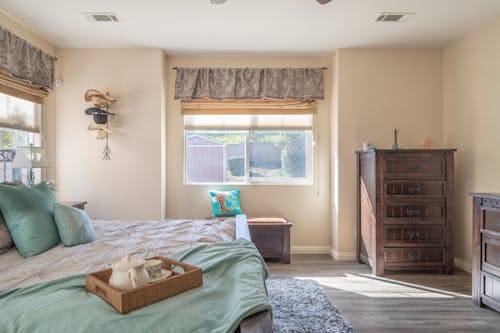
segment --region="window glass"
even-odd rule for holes
[[[185,130],[185,183],[190,184],[208,183],[221,184],[227,183],[246,184],[307,184],[311,182],[312,148],[312,130],[244,130],[240,131],[230,130]]]
[[[8,128],[37,133],[40,133],[41,113],[41,105],[33,102],[12,96],[6,94],[0,93],[0,127],[4,128]]]
[[[41,134],[33,132],[39,130],[40,105],[35,103],[0,93],[0,182],[26,182],[28,169],[22,169],[12,168],[12,163],[18,146],[27,146],[32,143],[35,146],[41,146]],[[36,179],[41,180],[41,169],[34,169]],[[23,128],[32,129],[31,131],[23,130]]]
[[[245,150],[246,132],[238,131],[212,131],[185,131],[185,151],[186,181],[189,183],[240,183],[245,181],[245,170],[246,158]]]
[[[307,139],[308,131],[251,131],[249,135],[249,176],[258,180],[281,180],[286,181],[290,179],[305,179],[307,176]]]

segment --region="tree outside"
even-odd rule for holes
[[[283,141],[284,147],[281,156],[283,168],[288,172],[291,177],[307,177],[306,160],[306,135],[301,132],[291,132],[286,134]]]
[[[29,141],[29,133],[24,131],[16,130],[4,129],[0,129],[0,149],[14,149],[18,146],[24,146],[28,145]]]
[[[15,146],[14,145],[15,136],[13,132],[5,130],[0,130],[0,149],[11,149]]]

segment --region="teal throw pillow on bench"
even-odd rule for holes
[[[85,211],[77,208],[62,204],[56,203],[54,206],[54,217],[61,240],[65,246],[72,246],[87,243],[95,240],[96,236],[91,222]]]
[[[242,213],[240,206],[240,190],[235,190],[231,191],[209,191],[212,198],[212,216],[216,217],[237,215]]]
[[[15,245],[20,254],[25,257],[30,257],[41,253],[57,245],[60,241],[58,233],[53,217],[53,206],[56,200],[49,186],[44,181],[32,187],[28,187],[23,185],[19,186],[0,185],[0,208]]]

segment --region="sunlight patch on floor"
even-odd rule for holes
[[[465,298],[470,298],[471,296],[467,295],[424,286],[385,278],[377,277],[371,274],[347,274],[346,272],[345,276],[338,277],[295,277],[299,279],[309,279],[314,280],[325,287],[334,288],[368,297],[381,298],[437,298],[448,299],[456,297]]]

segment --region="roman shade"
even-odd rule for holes
[[[10,94],[6,94],[3,89],[0,89],[0,127],[8,128],[12,129],[25,131],[35,133],[41,133],[41,104],[35,103],[29,100],[15,97]]]
[[[268,115],[264,114],[244,115],[188,115],[184,116],[184,128],[187,130],[313,130],[313,114],[299,114],[285,115],[270,114]]]
[[[5,72],[0,71],[0,92],[12,96],[26,100],[39,104],[43,104],[43,98],[47,97],[49,93],[41,88],[34,87],[27,83],[13,78],[11,77]]]
[[[317,103],[315,100],[271,100],[265,99],[263,100],[226,100],[222,101],[216,100],[185,100],[181,101],[182,115],[198,115],[221,114],[312,114],[316,113]]]
[[[12,33],[6,29],[0,26],[0,81],[1,91],[8,94],[33,101],[31,98],[43,98],[52,90],[53,82],[55,58]],[[33,102],[39,103],[40,99]]]
[[[216,100],[185,100],[181,102],[182,113],[184,117],[185,130],[311,130],[313,126],[313,116],[316,112],[317,104],[316,100],[226,100],[222,101]]]
[[[176,68],[175,99],[188,100],[208,99],[223,100],[241,100],[270,98],[275,99],[324,99],[323,76],[323,68]]]

